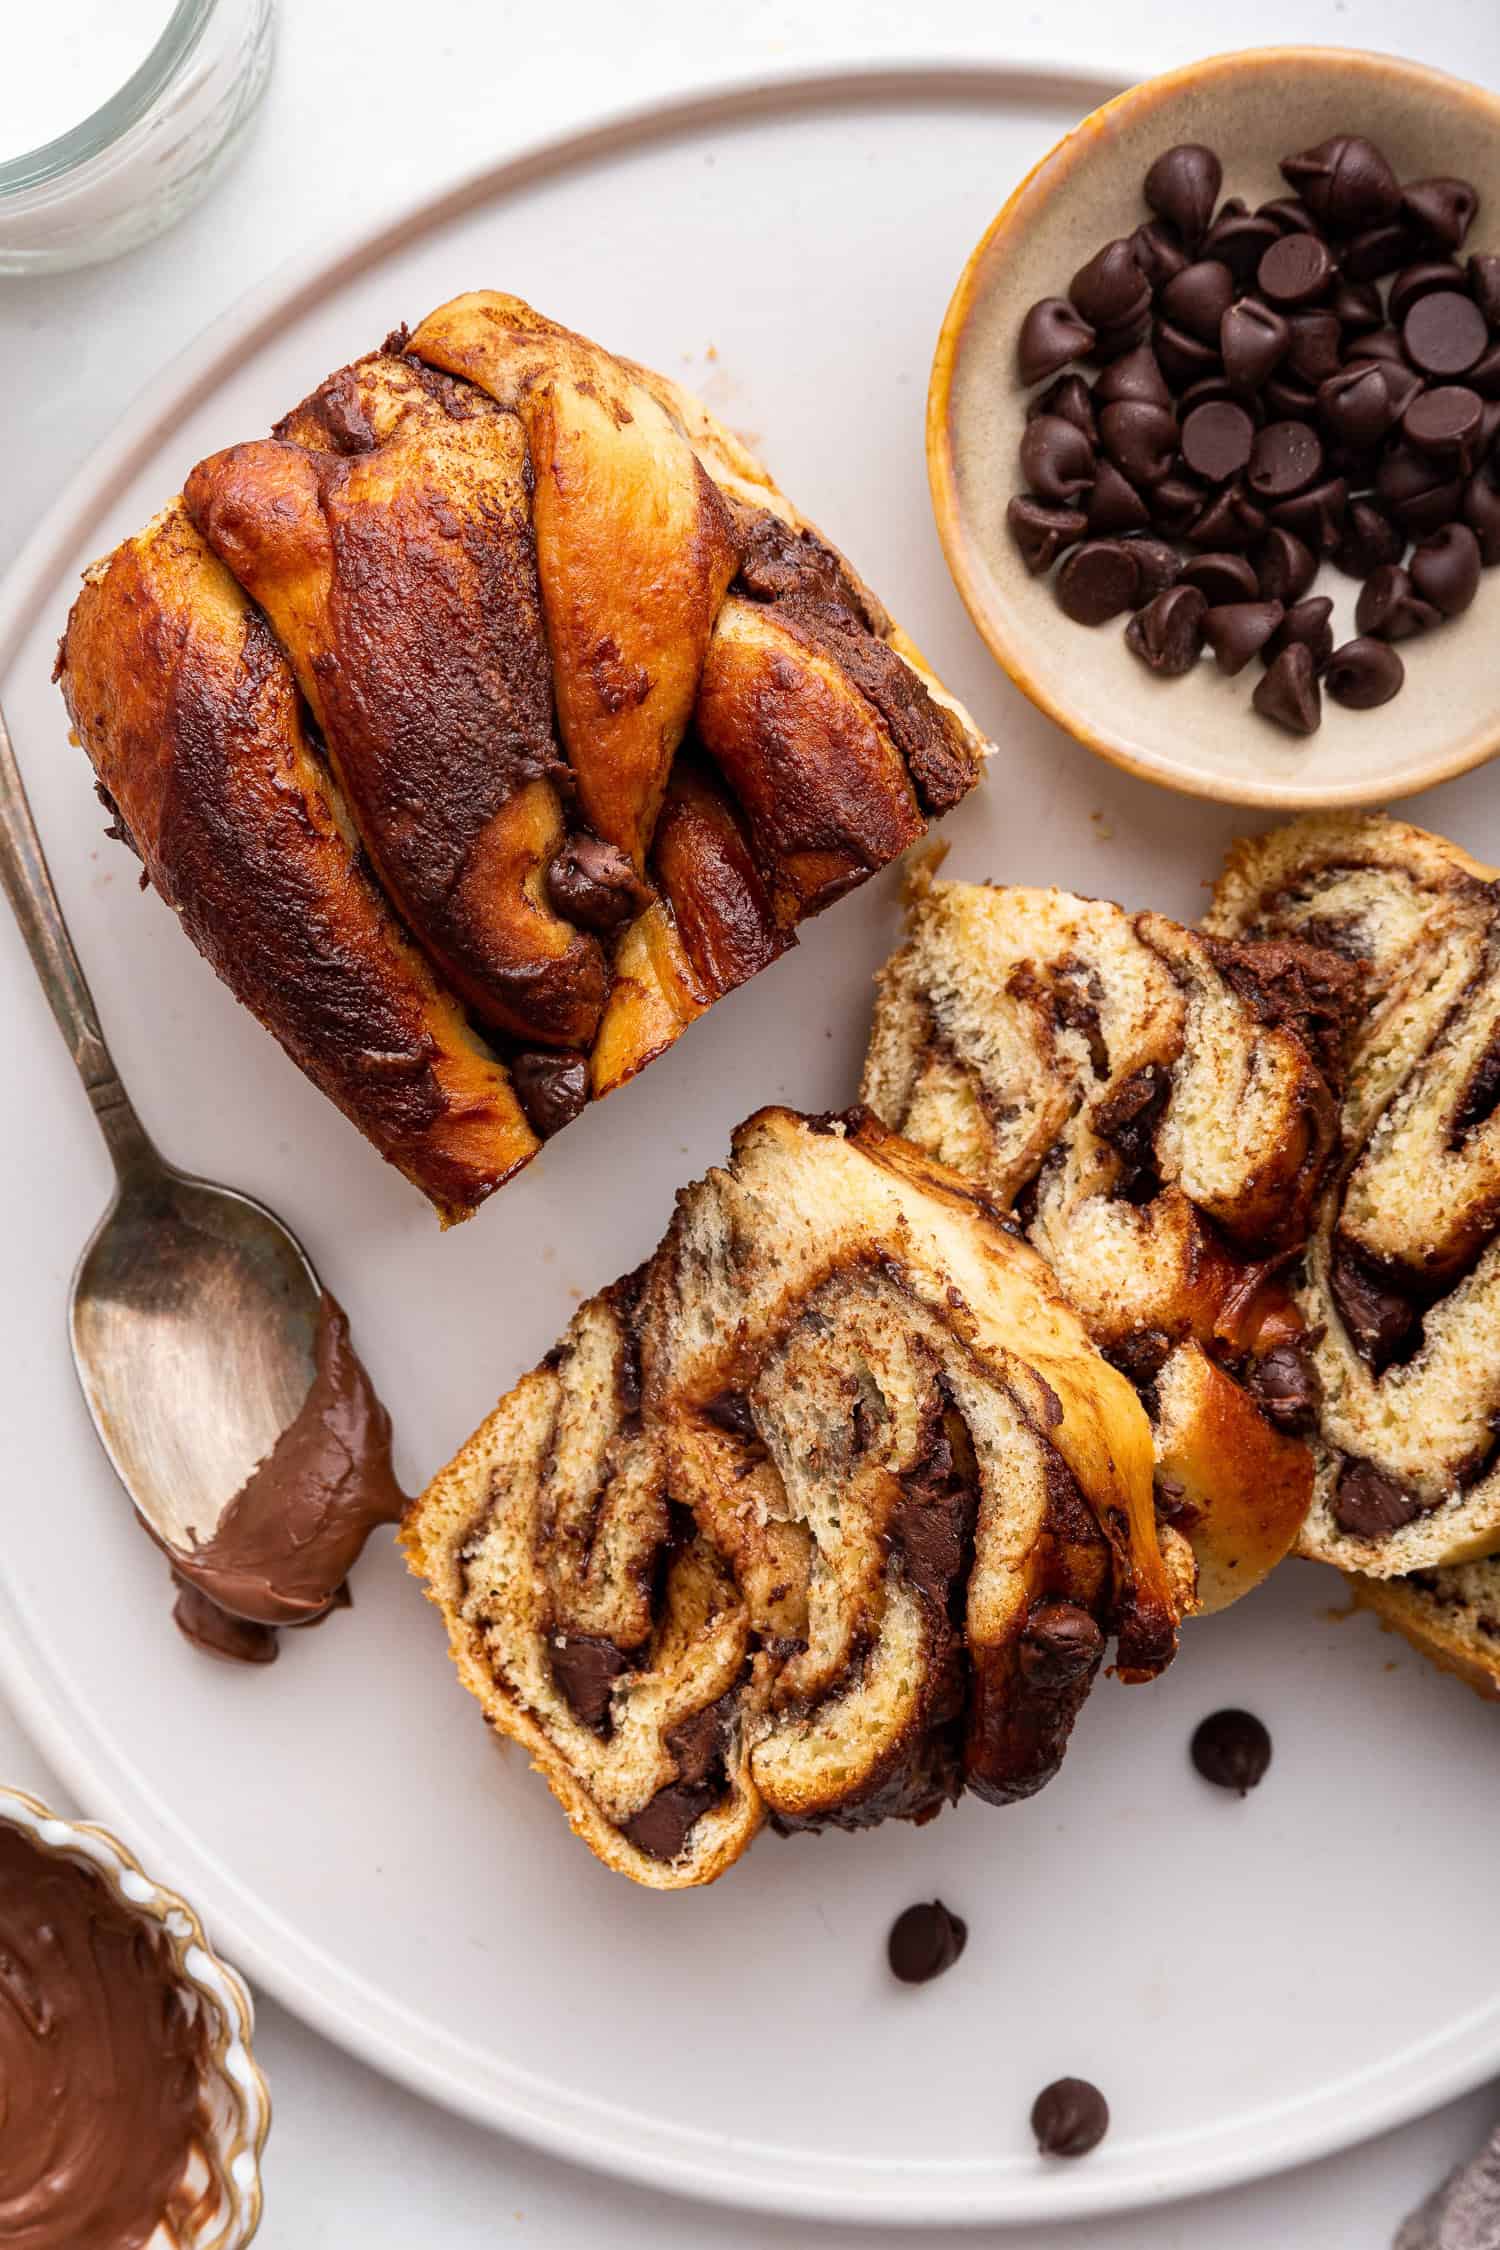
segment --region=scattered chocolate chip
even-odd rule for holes
[[[1367,1460],[1346,1460],[1340,1472],[1331,1509],[1340,1528],[1355,1538],[1383,1539],[1412,1521],[1424,1511],[1421,1499],[1399,1479]]]
[[[532,1129],[543,1139],[551,1137],[580,1114],[588,1099],[588,1062],[583,1055],[535,1050],[517,1052],[508,1064],[516,1093]]]
[[[1321,471],[1323,460],[1322,447],[1316,432],[1304,422],[1285,420],[1271,423],[1255,434],[1247,478],[1251,491],[1263,498],[1279,501],[1311,484]]]
[[[1291,532],[1279,527],[1268,531],[1264,541],[1251,555],[1262,598],[1278,600],[1287,605],[1299,600],[1312,584],[1317,572],[1317,558],[1305,543]]]
[[[1342,272],[1347,279],[1357,282],[1374,281],[1396,271],[1411,260],[1421,247],[1421,239],[1413,229],[1394,220],[1363,231],[1346,244],[1341,254]]]
[[[1379,291],[1373,283],[1343,279],[1337,281],[1329,301],[1329,307],[1346,331],[1356,332],[1379,327],[1385,316]]]
[[[1500,342],[1495,342],[1465,374],[1465,383],[1484,400],[1492,401],[1500,396]]]
[[[1242,554],[1208,552],[1190,557],[1181,567],[1180,582],[1197,587],[1211,608],[1257,601],[1258,584],[1254,570]]]
[[[1224,487],[1206,502],[1188,526],[1185,536],[1190,544],[1198,548],[1236,550],[1247,547],[1262,535],[1266,527],[1266,514],[1252,501],[1242,484],[1235,483]]]
[[[1164,318],[1202,343],[1215,347],[1219,340],[1221,322],[1235,300],[1235,281],[1229,267],[1216,259],[1202,259],[1185,267],[1160,290],[1157,302]]]
[[[1374,636],[1386,641],[1399,641],[1427,631],[1441,622],[1440,613],[1414,590],[1407,570],[1399,565],[1381,565],[1367,579],[1356,604],[1355,621],[1360,634]]]
[[[1128,648],[1153,672],[1163,676],[1179,676],[1193,669],[1203,645],[1203,623],[1207,606],[1201,592],[1190,586],[1179,584],[1156,596],[1130,619],[1125,635]]]
[[[1299,642],[1307,648],[1316,672],[1321,673],[1332,654],[1333,636],[1331,623],[1332,601],[1326,597],[1308,597],[1286,610],[1281,624],[1268,643],[1265,653],[1267,662],[1272,662],[1287,647]]]
[[[1018,370],[1022,383],[1029,386],[1061,370],[1071,361],[1087,355],[1093,349],[1095,334],[1065,297],[1051,297],[1038,301],[1029,309],[1021,325],[1017,348]]]
[[[1261,394],[1268,419],[1286,419],[1311,422],[1316,412],[1316,391],[1311,385],[1289,375],[1282,369],[1268,379]]]
[[[1064,373],[1027,405],[1026,417],[1029,422],[1040,415],[1055,415],[1074,423],[1093,445],[1098,441],[1092,393],[1086,380],[1076,372]]]
[[[1080,2158],[1093,2150],[1103,2139],[1109,2126],[1109,2108],[1101,2091],[1089,2081],[1068,2077],[1051,2082],[1037,2097],[1032,2107],[1030,2121],[1039,2152],[1047,2157]]]
[[[652,895],[638,877],[629,856],[618,847],[587,833],[571,834],[551,861],[547,876],[547,890],[552,905],[562,917],[597,935],[610,935],[642,911]]]
[[[1317,236],[1297,233],[1283,236],[1264,253],[1257,274],[1258,289],[1278,308],[1301,308],[1315,304],[1327,291],[1335,273],[1334,261],[1326,245]]]
[[[1228,266],[1237,285],[1243,288],[1251,284],[1263,253],[1278,237],[1279,231],[1273,219],[1241,209],[1232,212],[1227,204],[1215,220],[1203,245],[1204,255]]]
[[[1237,391],[1249,394],[1258,391],[1284,358],[1291,342],[1288,322],[1275,310],[1252,299],[1243,299],[1226,312],[1220,325],[1220,353],[1227,378]]]
[[[1214,1786],[1237,1792],[1242,1798],[1262,1781],[1271,1763],[1272,1747],[1269,1731],[1257,1717],[1243,1709],[1225,1708],[1204,1719],[1195,1730],[1190,1743],[1190,1758],[1199,1775]]]
[[[1129,551],[1136,565],[1139,601],[1146,602],[1177,582],[1182,566],[1175,549],[1162,540],[1143,536],[1128,540]]]
[[[1281,174],[1318,223],[1340,233],[1354,234],[1392,219],[1401,207],[1401,192],[1396,176],[1382,152],[1369,140],[1359,135],[1337,134],[1303,153],[1281,160]]]
[[[1500,253],[1483,253],[1469,256],[1465,270],[1468,290],[1490,329],[1500,329]]]
[[[1347,486],[1344,479],[1336,476],[1326,478],[1305,490],[1276,503],[1269,512],[1272,523],[1294,534],[1316,555],[1331,554],[1341,537],[1347,500]]]
[[[1372,361],[1410,371],[1400,335],[1392,326],[1381,326],[1359,335],[1350,346],[1350,364],[1363,364]]]
[[[1309,1338],[1300,1336],[1273,1346],[1271,1350],[1252,1359],[1245,1378],[1245,1386],[1272,1425],[1289,1434],[1303,1434],[1314,1426],[1322,1388],[1308,1348]]]
[[[1158,290],[1189,262],[1171,227],[1153,219],[1138,226],[1131,238],[1138,266],[1153,291]]]
[[[1105,243],[1074,275],[1067,293],[1078,314],[1097,334],[1121,327],[1139,318],[1150,303],[1150,286],[1138,267],[1132,242],[1122,238]]]
[[[1278,601],[1250,600],[1233,602],[1210,608],[1204,619],[1205,636],[1221,672],[1234,677],[1262,649],[1280,624],[1284,614],[1283,605]]]
[[[1258,682],[1251,699],[1255,711],[1289,732],[1304,737],[1315,733],[1321,722],[1321,700],[1311,652],[1300,641],[1283,649]]]
[[[1171,322],[1157,319],[1152,328],[1153,349],[1165,375],[1179,390],[1216,371],[1219,364],[1215,349]]]
[[[1082,625],[1098,626],[1134,607],[1138,590],[1137,563],[1131,548],[1117,540],[1091,540],[1069,552],[1058,573],[1055,587],[1056,599],[1066,615]]]
[[[1199,515],[1205,503],[1204,489],[1182,475],[1170,475],[1151,488],[1146,494],[1153,524],[1158,531],[1169,537],[1182,537]]]
[[[1401,193],[1401,212],[1407,220],[1447,250],[1459,249],[1478,210],[1478,193],[1470,182],[1450,177],[1436,177],[1408,184]]]
[[[1284,366],[1291,376],[1311,386],[1317,386],[1339,370],[1341,363],[1342,330],[1336,315],[1330,309],[1293,313],[1288,319],[1289,343]]]
[[[1105,450],[1128,480],[1139,487],[1152,485],[1169,475],[1176,457],[1179,427],[1171,410],[1143,400],[1125,400],[1106,405],[1099,414],[1100,437]]]
[[[1150,523],[1150,513],[1145,499],[1107,457],[1096,461],[1094,479],[1087,502],[1087,523],[1090,534],[1104,537],[1143,529]]]
[[[1317,396],[1317,412],[1321,427],[1330,438],[1349,446],[1364,448],[1378,444],[1396,420],[1395,404],[1378,362],[1371,361],[1351,364],[1321,383]]]
[[[1150,346],[1143,343],[1117,359],[1100,375],[1092,394],[1095,408],[1132,399],[1170,408],[1171,394]]]
[[[967,1924],[938,1900],[911,1905],[898,1916],[889,1933],[887,1945],[888,1962],[893,1975],[904,1984],[920,1984],[930,1981],[952,1967],[963,1953],[967,1938]]]
[[[1465,485],[1462,503],[1463,519],[1475,533],[1486,567],[1500,563],[1500,494],[1489,468],[1480,469]]]
[[[598,1731],[609,1721],[613,1686],[631,1667],[629,1657],[609,1639],[592,1635],[556,1636],[549,1651],[553,1678],[579,1723]]]
[[[1324,687],[1331,698],[1345,707],[1358,710],[1374,708],[1392,699],[1402,686],[1405,677],[1403,661],[1386,642],[1365,635],[1346,642],[1332,653],[1324,673]]]
[[[1007,506],[1007,524],[1011,537],[1021,554],[1027,570],[1033,575],[1044,575],[1061,554],[1084,537],[1088,528],[1088,518],[1078,510],[1048,505],[1026,496],[1015,496]]]
[[[1293,233],[1316,233],[1317,224],[1304,202],[1299,197],[1287,196],[1269,200],[1258,207],[1255,215],[1269,219],[1275,225],[1278,235]]]
[[[1415,547],[1407,567],[1414,593],[1446,617],[1458,616],[1472,604],[1478,589],[1483,563],[1478,539],[1471,527],[1458,522],[1448,524]]]
[[[1180,144],[1160,154],[1149,167],[1143,185],[1145,200],[1153,211],[1172,225],[1189,252],[1196,249],[1209,229],[1222,182],[1222,164],[1214,151],[1203,144]]]
[[[1083,1607],[1061,1599],[1046,1599],[1032,1606],[1018,1646],[1018,1664],[1023,1676],[1032,1684],[1043,1688],[1059,1686],[1094,1672],[1103,1656],[1104,1634],[1097,1621]]]
[[[1056,503],[1074,502],[1092,484],[1094,473],[1094,450],[1088,438],[1074,423],[1059,416],[1041,415],[1027,423],[1021,441],[1018,458],[1027,484],[1039,499]]]
[[[1455,261],[1428,259],[1406,266],[1392,279],[1386,301],[1386,318],[1399,332],[1412,305],[1421,297],[1437,290],[1463,290],[1464,273]]]
[[[1149,298],[1146,298],[1146,308],[1139,317],[1116,328],[1101,331],[1097,334],[1091,356],[1102,366],[1106,366],[1139,346],[1148,336],[1150,328]]]
[[[1463,479],[1450,464],[1437,462],[1403,442],[1391,445],[1382,456],[1376,476],[1376,490],[1383,504],[1399,523],[1414,535],[1436,529],[1458,516],[1462,503]]]
[[[1398,563],[1405,550],[1406,537],[1372,499],[1358,497],[1349,502],[1343,533],[1332,557],[1338,568],[1351,577],[1364,580],[1383,565]]]
[[[1402,337],[1406,352],[1415,367],[1428,375],[1446,377],[1458,376],[1474,366],[1485,350],[1489,339],[1483,314],[1469,296],[1449,288],[1418,297],[1402,323]]]

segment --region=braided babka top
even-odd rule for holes
[[[230,447],[193,468],[180,499],[88,573],[58,654],[62,692],[116,822],[202,952],[298,1063],[449,1218],[465,1216],[585,1104],[631,1077],[712,1003],[795,942],[795,927],[900,853],[974,783],[985,745],[869,591],[696,399],[503,295],[460,297],[324,383],[265,438]]]
[[[1097,1344],[1136,1382],[1153,1420],[1159,1506],[1197,1558],[1199,1607],[1215,1608],[1253,1586],[1290,1547],[1312,1495],[1312,1461],[1297,1437],[1310,1408],[1301,1322],[1281,1274],[1304,1237],[1334,1139],[1339,1024],[1353,974],[1341,960],[1308,947],[1231,944],[1201,936],[1161,916],[1055,891],[919,882],[909,896],[907,941],[881,972],[862,1098],[889,1124],[985,1187],[1047,1259]]]
[[[459,1672],[497,1727],[525,1743],[584,1838],[606,1863],[658,1888],[708,1881],[733,1861],[767,1819],[784,1828],[930,1817],[966,1785],[997,1802],[1030,1794],[1052,1775],[1112,1632],[1124,1676],[1149,1678],[1169,1660],[1184,1589],[1169,1578],[1153,1525],[1150,1430],[1128,1382],[1095,1351],[1042,1261],[1006,1227],[984,1196],[862,1113],[816,1120],[772,1108],[736,1132],[730,1163],[682,1192],[666,1239],[643,1270],[581,1307],[558,1349],[514,1390],[411,1510],[403,1534],[411,1563],[443,1611]]]
[[[1445,840],[1378,814],[1311,817],[1234,847],[1204,926],[1227,937],[1310,939],[1362,967],[1365,1003],[1354,1024],[1341,1117],[1339,1162],[1319,1202],[1297,1292],[1319,1383],[1317,1496],[1302,1537],[1302,1551],[1353,1571],[1384,1578],[1500,1551],[1500,884],[1493,872]]]

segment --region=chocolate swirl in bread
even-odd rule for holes
[[[1296,1294],[1308,1329],[1320,1400],[1315,1435],[1318,1492],[1301,1539],[1301,1552],[1382,1579],[1500,1551],[1500,1072],[1500,891],[1495,874],[1443,839],[1381,815],[1323,815],[1236,844],[1217,886],[1205,927],[1228,938],[1311,940],[1361,966],[1366,997],[1350,1045],[1337,1168],[1320,1201]]]
[[[1042,1262],[1004,1226],[984,1197],[865,1115],[814,1120],[773,1108],[739,1128],[729,1164],[684,1191],[665,1240],[644,1270],[581,1307],[559,1349],[519,1384],[411,1511],[403,1535],[411,1563],[443,1611],[459,1672],[497,1727],[525,1743],[584,1838],[608,1864],[660,1888],[707,1881],[733,1862],[765,1821],[787,1829],[930,1817],[966,1785],[997,1802],[1030,1794],[1054,1772],[1112,1632],[1125,1676],[1149,1678],[1170,1658],[1180,1591],[1169,1582],[1152,1521],[1150,1431],[1128,1384],[1093,1348]]]
[[[273,432],[200,461],[163,517],[88,573],[58,655],[72,725],[148,875],[225,980],[318,1083],[450,1219],[467,1214],[585,1104],[631,1077],[717,999],[795,943],[795,926],[891,860],[973,784],[985,745],[872,596],[741,446],[688,394],[497,293],[473,293],[328,379]]]
[[[882,970],[862,1097],[888,1123],[984,1187],[1048,1260],[1095,1342],[1135,1382],[1152,1415],[1158,1495],[1170,1542],[1185,1536],[1197,1564],[1197,1606],[1214,1609],[1251,1588],[1290,1547],[1311,1497],[1312,1463],[1297,1434],[1309,1418],[1306,1335],[1280,1276],[1304,1237],[1332,1143],[1336,1103],[1328,1082],[1350,970],[1339,959],[1287,944],[1268,949],[1209,941],[1157,914],[1128,915],[1115,905],[1051,891],[934,883],[914,888],[905,945]]]

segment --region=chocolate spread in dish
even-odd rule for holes
[[[350,1342],[347,1316],[325,1291],[319,1314],[313,1383],[298,1414],[228,1506],[210,1538],[188,1552],[172,1549],[173,1568],[183,1587],[175,1617],[187,1637],[212,1653],[241,1661],[268,1662],[264,1639],[233,1630],[233,1620],[264,1628],[314,1623],[340,1600],[349,1573],[374,1527],[399,1520],[405,1501],[391,1468],[391,1422]],[[222,1627],[210,1614],[214,1610],[228,1614]]]
[[[196,2012],[175,1980],[164,1941],[116,1900],[92,1871],[44,1852],[20,1830],[0,1823],[0,2240],[11,2250],[142,2250],[163,2218],[188,2166],[198,2122],[202,2033]]]

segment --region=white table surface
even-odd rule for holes
[[[733,8],[677,0],[575,0],[546,9],[506,7],[500,0],[444,0],[430,11],[396,0],[281,0],[280,52],[265,110],[238,167],[176,232],[109,269],[24,283],[0,282],[0,557],[12,553],[60,485],[176,348],[280,262],[477,163],[608,108],[666,91],[852,57],[1067,61],[1143,76],[1234,40],[1237,25],[1189,0],[1116,1],[938,0],[922,14],[892,0],[737,0]],[[268,2250],[440,2250],[511,2241],[528,2250],[684,2250],[710,2241],[726,2250],[849,2250],[866,2235],[729,2213],[614,2184],[452,2119],[376,2077],[270,2004],[262,2004],[257,2049],[272,2084],[276,2115],[266,2168]],[[1121,2219],[1030,2233],[1039,2250],[1215,2249],[1382,2250],[1402,2213],[1480,2139],[1500,2104],[1492,2089],[1345,2155],[1259,2186]],[[1500,10],[1481,0],[1262,0],[1243,21],[1244,42],[1313,41],[1391,49],[1500,87]],[[67,1802],[0,1699],[0,1779]],[[926,2232],[929,2250],[957,2250],[976,2235]],[[903,2250],[919,2236],[894,2230],[879,2240]],[[1405,1941],[1399,1902],[1392,1900],[1392,1943]],[[6,40],[39,34],[8,21]]]

